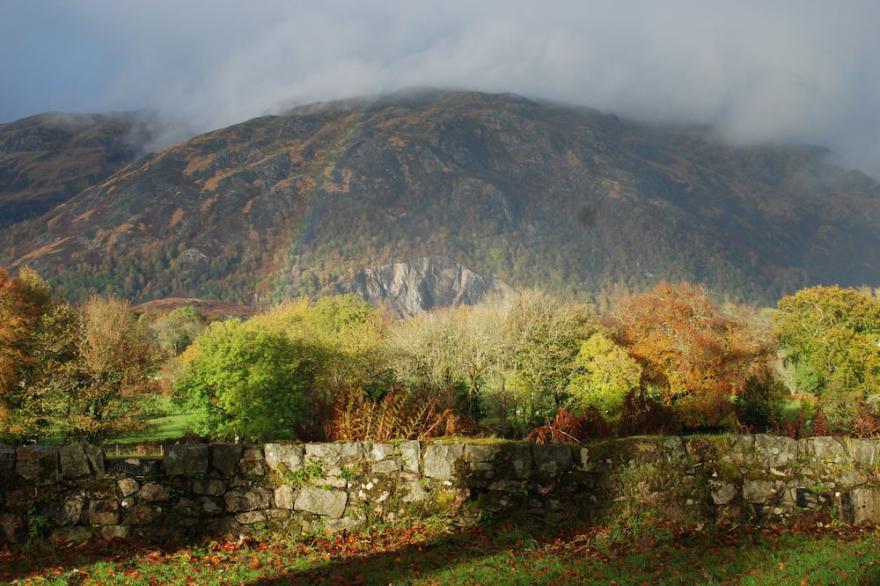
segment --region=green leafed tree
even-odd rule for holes
[[[297,427],[308,420],[312,409],[310,396],[315,380],[315,361],[310,348],[304,344],[293,341],[285,334],[236,320],[212,323],[183,355],[183,370],[175,385],[175,392],[196,415],[195,431],[205,436],[256,439],[291,436]]]
[[[598,332],[581,344],[579,352],[574,361],[577,371],[572,375],[568,388],[573,406],[578,410],[583,411],[590,407],[596,408],[607,418],[613,420],[618,418],[622,412],[626,395],[639,388],[642,372],[640,365],[631,357],[625,349],[603,334]]]
[[[774,315],[775,332],[788,363],[794,367],[797,390],[814,394],[829,424],[837,431],[849,431],[861,407],[875,403],[880,395],[880,301],[869,292],[837,287],[812,287],[781,299]]]

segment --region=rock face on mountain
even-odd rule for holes
[[[97,288],[143,301],[166,297],[195,297],[258,305],[294,295],[321,295],[360,281],[366,296],[376,293],[410,308],[457,298],[457,285],[434,291],[418,267],[392,268],[395,263],[437,256],[509,284],[582,294],[601,293],[612,287],[641,288],[663,280],[697,280],[733,298],[770,303],[781,294],[812,283],[880,284],[880,185],[863,174],[837,167],[820,148],[773,146],[737,147],[720,143],[706,130],[649,127],[589,110],[532,101],[519,96],[437,91],[309,106],[210,132],[146,156],[35,219],[0,232],[0,265],[31,265],[49,278],[70,298],[82,297]]]
[[[150,131],[144,119],[134,114],[83,115],[79,114],[43,114],[0,125],[0,227],[43,214],[81,191],[98,183],[142,155],[141,146],[150,140]]]
[[[461,305],[473,305],[489,297],[508,297],[515,291],[507,284],[490,276],[482,276],[445,257],[425,257],[412,262],[400,262],[377,267],[362,269],[351,282],[340,287],[343,292],[356,293],[372,304],[383,306],[396,316],[412,316],[437,307],[453,307]]]

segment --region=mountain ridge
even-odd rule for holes
[[[336,291],[366,269],[442,256],[477,274],[491,275],[508,284],[595,295],[617,286],[640,288],[661,280],[698,280],[733,298],[764,302],[811,283],[880,284],[880,187],[866,175],[839,167],[819,148],[771,146],[737,147],[717,142],[704,130],[648,126],[598,112],[503,94],[439,91],[305,106],[209,132],[143,157],[38,218],[9,229],[0,262],[16,266],[32,264],[75,298],[92,289],[113,291],[141,301],[169,296],[202,297],[261,304],[298,294],[316,295]]]

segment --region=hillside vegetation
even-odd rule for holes
[[[835,166],[822,149],[770,146],[736,147],[723,145],[702,129],[651,128],[589,110],[532,101],[517,96],[438,91],[316,105],[253,120],[202,135],[150,155],[95,184],[38,219],[18,224],[5,232],[0,261],[13,269],[27,264],[39,270],[69,299],[82,299],[93,289],[143,301],[168,297],[200,297],[262,305],[288,297],[358,290],[357,279],[375,267],[439,256],[514,287],[535,286],[549,291],[606,297],[614,288],[641,289],[665,280],[703,282],[725,297],[767,303],[811,283],[872,284],[880,283],[880,186],[864,175]]]
[[[200,437],[261,440],[283,438],[377,441],[424,438],[464,433],[548,441],[582,441],[588,438],[688,431],[772,431],[797,436],[830,433],[880,437],[880,302],[875,292],[835,287],[813,287],[783,298],[771,316],[750,306],[715,303],[705,288],[685,283],[660,285],[642,294],[619,294],[609,311],[531,290],[469,307],[439,310],[399,320],[352,295],[288,301],[247,319],[209,320],[194,307],[179,307],[167,313],[135,313],[126,302],[96,295],[77,306],[60,300],[30,268],[15,277],[0,269],[0,437],[19,443],[51,433],[64,440],[103,440],[143,431],[145,418],[170,399]]]
[[[44,214],[82,191],[99,183],[143,154],[140,147],[150,139],[151,132],[146,121],[134,114],[83,115],[79,114],[43,114],[0,125],[0,228]]]

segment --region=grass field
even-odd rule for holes
[[[661,531],[627,542],[625,546],[608,546],[602,532],[572,533],[565,537],[541,538],[513,528],[491,530],[473,529],[453,531],[439,524],[303,539],[240,540],[218,541],[167,549],[109,545],[0,554],[0,582],[18,584],[493,584],[614,584],[625,585],[720,584],[759,585],[880,584],[880,531],[847,529],[771,530],[730,533],[668,533]]]

